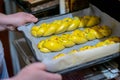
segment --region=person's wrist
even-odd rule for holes
[[[0,24],[2,25],[6,25],[6,20],[8,20],[7,17],[7,15],[0,13]]]

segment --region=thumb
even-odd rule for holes
[[[38,20],[39,19],[33,16],[28,16],[30,17],[26,18],[26,21],[29,22],[37,22]]]
[[[46,68],[46,67],[43,63],[37,62],[30,64],[31,68],[40,69],[41,70],[45,70]]]

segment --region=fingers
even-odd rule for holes
[[[43,74],[41,75],[45,75],[41,77],[45,78],[44,77],[48,80],[62,80],[62,76],[58,74],[54,73],[44,72],[46,71],[39,71]]]
[[[62,80],[62,76],[58,74],[54,73],[50,73],[46,71],[46,67],[43,63],[37,62],[38,63],[33,63],[31,68],[34,69],[32,68],[37,69],[38,73],[39,74],[40,74],[42,79],[51,80]]]
[[[14,14],[8,15],[7,14],[7,18],[8,18],[5,23],[5,24],[10,25],[16,26],[20,26],[30,22],[37,22],[38,20],[34,15],[27,13],[23,12],[19,12]],[[11,28],[10,27],[10,29],[11,29]]]
[[[25,16],[26,17],[28,18],[26,18],[27,22],[37,22],[38,20],[38,18],[37,18],[31,14],[26,13]]]
[[[32,67],[39,70],[45,70],[46,68],[44,64],[39,62],[35,62],[37,63],[34,63],[30,66]]]
[[[47,78],[50,80],[62,80],[62,79],[61,75],[58,74],[46,73],[46,76],[50,76]]]
[[[62,76],[58,74],[50,73],[46,71],[45,70],[45,65],[43,63],[37,62],[38,63],[33,63],[27,66],[23,69],[22,69],[18,75],[17,74],[16,79],[13,80],[20,80],[22,77],[22,80],[62,80]],[[27,74],[27,75],[26,76],[26,74]]]

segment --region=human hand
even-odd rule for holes
[[[45,71],[45,65],[41,63],[34,63],[32,64],[27,66],[21,70],[18,74],[18,75],[15,76],[15,77],[8,79],[11,80],[62,80],[62,79],[61,75],[53,73],[48,73],[50,72]]]
[[[18,13],[7,15],[8,21],[7,19],[6,23],[13,26],[17,26],[15,27],[23,25],[29,22],[37,22],[38,20],[36,17],[31,14],[23,12],[18,12]]]

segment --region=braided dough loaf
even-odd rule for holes
[[[86,42],[90,40],[93,40],[98,38],[102,38],[110,35],[111,33],[111,29],[107,26],[103,25],[105,26],[95,26],[91,28],[85,28],[84,30],[80,30],[78,29],[74,31],[70,34],[63,34],[59,36],[57,35],[51,36],[51,37],[44,40],[41,40],[38,44],[37,46],[40,51],[45,53],[49,52],[53,52],[60,51],[66,48],[71,47],[77,44],[81,44]]]
[[[54,34],[58,34],[62,33],[66,31],[71,31],[81,27],[91,27],[96,25],[100,23],[100,18],[96,16],[84,16],[82,17],[78,17],[70,18],[68,17],[61,20],[55,20],[49,23],[43,23],[37,26],[36,25],[31,28],[31,33],[34,37],[49,36]]]
[[[111,37],[103,41],[99,42],[96,44],[91,46],[91,45],[84,46],[79,49],[80,50],[74,49],[69,52],[65,54],[66,53],[60,53],[54,56],[53,59],[58,59],[62,57],[67,55],[72,54],[78,53],[78,52],[87,50],[96,48],[109,45],[112,44],[119,43],[120,41],[120,37],[114,36]]]

